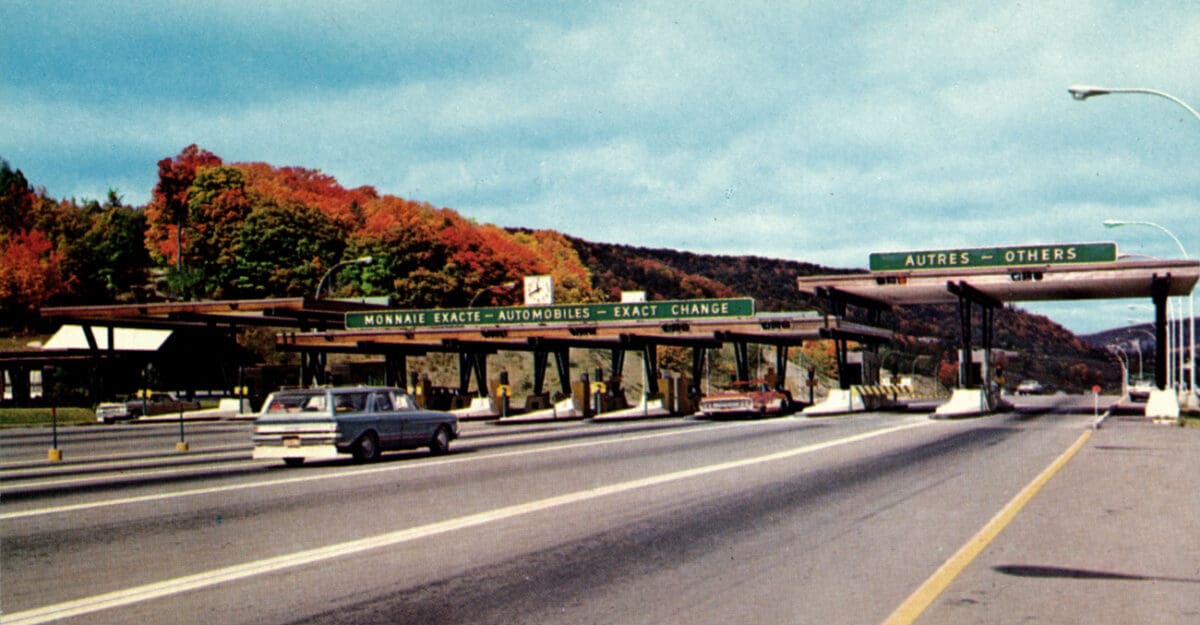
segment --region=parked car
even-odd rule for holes
[[[105,424],[109,424],[123,420],[131,420],[134,418],[128,410],[124,402],[102,402],[96,406],[95,410],[97,421]]]
[[[1043,393],[1045,389],[1041,383],[1036,380],[1024,380],[1016,387],[1016,395],[1030,395]]]
[[[395,387],[346,387],[282,390],[268,396],[253,426],[254,459],[281,459],[288,465],[300,465],[307,459],[331,459],[349,455],[360,461],[376,460],[383,451],[428,447],[433,454],[447,454],[451,440],[458,437],[459,427],[457,416],[447,412],[421,409],[407,392]]]
[[[124,404],[131,418],[174,413],[201,409],[200,401],[181,400],[171,393],[154,391],[136,394],[128,397]]]
[[[707,417],[734,416],[769,416],[782,415],[791,409],[791,398],[789,394],[774,389],[762,381],[736,383],[732,389],[715,393],[702,399],[699,405],[701,413]]]
[[[177,413],[183,411],[199,410],[201,406],[200,402],[194,401],[181,400],[169,392],[147,392],[129,396],[126,400],[117,402],[103,402],[97,405],[95,412],[98,422],[109,424],[124,420],[133,420],[143,416]]]
[[[1144,402],[1148,401],[1150,395],[1154,388],[1154,384],[1148,381],[1139,381],[1129,387],[1129,396],[1131,401],[1136,402]]]

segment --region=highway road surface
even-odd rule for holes
[[[1134,458],[1151,443],[1125,445],[1122,430],[1143,425],[1118,422],[1094,432],[1092,412],[1059,413],[1045,397],[1037,407],[975,419],[929,420],[924,414],[870,413],[844,417],[719,421],[668,419],[610,423],[572,422],[507,426],[470,422],[448,456],[432,458],[425,452],[388,454],[378,463],[327,462],[296,468],[249,460],[249,424],[223,422],[189,427],[190,453],[168,451],[179,433],[168,426],[118,426],[72,430],[63,444],[67,464],[47,467],[43,432],[4,433],[0,517],[3,623],[437,624],[602,623],[690,624],[773,623],[855,624],[1041,622],[1117,623],[1087,612],[1097,607],[1037,578],[1109,584],[1147,604],[1139,622],[1198,623],[1200,571],[1181,570],[1200,560],[1192,541],[1155,571],[1043,566],[1037,554],[1090,550],[1059,517],[1082,514],[1047,501],[1042,490],[1057,487],[1062,501],[1086,509],[1092,500],[1071,492],[1089,493],[1112,480],[1099,470],[1074,470]],[[1002,587],[1022,584],[1029,614],[1007,611]],[[1037,619],[1075,602],[1080,620]],[[1198,500],[1182,491],[1169,494],[1193,514]],[[980,563],[1002,546],[1005,560],[986,566]],[[1195,435],[1168,453],[1185,455]],[[1037,588],[1056,588],[1039,600]]]

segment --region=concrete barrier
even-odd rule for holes
[[[937,417],[947,417],[974,416],[989,413],[991,409],[984,389],[955,389],[949,400],[936,408],[932,416]]]
[[[804,416],[823,416],[866,411],[866,406],[861,395],[853,389],[830,389],[828,396],[822,401],[805,408],[800,414]]]
[[[453,410],[449,411],[461,419],[479,419],[496,418],[500,416],[499,412],[492,397],[477,397],[472,398],[468,407]]]
[[[584,412],[576,399],[569,397],[556,403],[549,409],[534,411],[500,419],[501,422],[545,421],[563,419],[579,419],[585,416]]]
[[[643,398],[642,402],[637,406],[624,409],[607,412],[595,415],[593,419],[599,421],[607,420],[630,419],[653,417],[670,416],[671,412],[665,407],[664,400],[661,399],[647,400]]]

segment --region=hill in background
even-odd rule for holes
[[[44,305],[81,305],[145,301],[165,294],[184,299],[228,299],[309,295],[323,274],[338,261],[371,255],[375,263],[338,272],[329,296],[385,296],[402,308],[463,307],[483,290],[534,274],[552,274],[559,302],[613,301],[625,290],[645,291],[650,299],[753,297],[761,311],[812,310],[817,305],[795,287],[797,276],[854,272],[792,260],[706,254],[584,241],[556,231],[501,228],[475,222],[450,209],[383,194],[368,186],[348,190],[320,171],[258,163],[230,163],[194,145],[158,163],[159,179],[147,206],[126,206],[114,190],[104,202],[51,199],[0,158],[0,323],[17,331],[38,323],[36,311]],[[1113,388],[1119,373],[1112,358],[1045,317],[1008,307],[996,314],[996,345],[1015,354],[1006,365],[1010,388],[1027,376],[1077,392],[1098,383]],[[885,368],[951,378],[957,356],[957,310],[945,306],[900,308],[891,320],[898,337],[883,353]],[[490,305],[517,304],[519,293],[492,293]],[[164,284],[143,288],[151,275],[166,275]]]

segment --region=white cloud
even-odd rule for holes
[[[141,3],[75,6],[66,21],[35,7],[20,40],[1,42],[0,117],[1,155],[54,194],[99,197],[115,185],[134,203],[148,199],[157,161],[194,142],[232,161],[262,161],[321,169],[351,187],[365,184],[503,225],[545,227],[600,241],[718,253],[754,253],[842,266],[863,266],[870,251],[1115,238],[1126,249],[1171,256],[1170,243],[1152,232],[1104,231],[1097,223],[1114,215],[1163,222],[1188,243],[1200,242],[1194,156],[1200,143],[1200,125],[1172,103],[1126,96],[1072,102],[1064,88],[1075,82],[1158,87],[1200,105],[1194,60],[1200,57],[1200,15],[1178,3],[1088,0],[1083,2],[854,4],[836,3],[597,3],[510,8],[463,3],[356,2],[348,5],[228,2],[147,10]],[[20,67],[51,67],[41,84]],[[116,34],[101,29],[115,17],[129,27]]]

